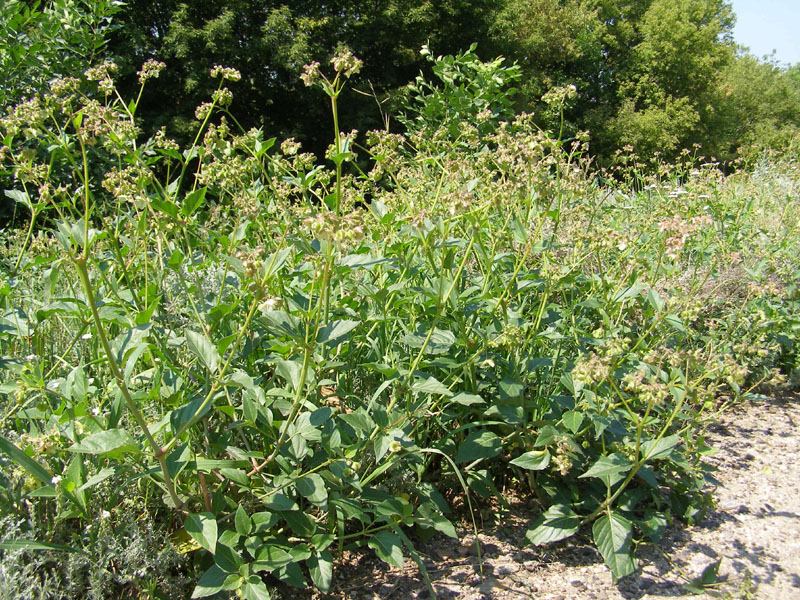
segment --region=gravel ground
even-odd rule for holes
[[[535,514],[528,506],[516,506],[501,524],[481,533],[484,577],[479,576],[473,538],[465,534],[460,541],[437,537],[419,547],[439,598],[474,600],[513,600],[518,599],[553,600],[697,598],[800,600],[800,430],[800,395],[747,404],[729,411],[709,431],[708,442],[719,451],[708,460],[719,469],[714,475],[722,485],[715,493],[716,505],[697,526],[672,526],[658,545],[639,547],[639,571],[615,584],[601,558],[588,539],[572,538],[545,548],[523,546],[524,533]],[[314,597],[318,600],[401,600],[429,597],[415,563],[408,558],[404,570],[392,569],[367,552],[350,555],[345,563],[336,566],[332,593]],[[691,595],[680,586],[720,559],[719,586],[701,595]],[[289,592],[286,599],[308,595]]]

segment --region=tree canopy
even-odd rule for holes
[[[728,0],[352,0],[283,2],[278,0],[129,0],[123,5],[107,1],[51,0],[43,4],[13,0],[0,8],[0,25],[6,34],[0,49],[0,100],[26,96],[53,77],[82,71],[88,63],[110,56],[119,64],[120,89],[134,95],[138,89],[138,69],[150,58],[167,62],[165,75],[152,83],[136,114],[150,132],[165,126],[177,138],[189,136],[196,107],[208,100],[216,87],[208,72],[216,64],[237,68],[243,78],[230,86],[235,98],[231,110],[243,128],[261,127],[268,136],[295,137],[309,150],[322,153],[333,127],[324,99],[299,80],[304,64],[325,61],[339,49],[346,46],[365,63],[340,104],[342,126],[363,131],[376,128],[401,127],[400,113],[419,74],[431,78],[431,63],[420,53],[424,45],[435,55],[455,55],[477,44],[474,55],[487,62],[503,55],[506,65],[520,67],[513,100],[515,109],[534,112],[541,128],[562,127],[566,137],[588,130],[591,151],[599,164],[610,164],[623,147],[641,157],[663,156],[665,160],[696,144],[704,154],[728,161],[763,146],[787,147],[800,127],[800,77],[797,66],[787,70],[745,54],[731,38],[735,17]],[[579,94],[565,106],[565,123],[542,100],[551,89],[574,85]],[[113,29],[107,28],[111,15],[119,9]],[[59,18],[71,21],[59,29]]]

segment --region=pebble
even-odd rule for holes
[[[519,571],[519,565],[512,563],[502,563],[494,565],[494,569],[496,574],[501,577],[513,574]]]
[[[534,560],[529,560],[531,561],[526,561],[522,564],[526,570],[530,572],[534,572],[538,567],[539,566],[539,562]]]

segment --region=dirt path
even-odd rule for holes
[[[484,579],[479,578],[473,540],[467,535],[459,542],[436,538],[420,548],[439,597],[469,600],[554,600],[696,598],[764,599],[785,600],[800,599],[800,396],[749,404],[728,412],[709,434],[710,445],[719,451],[709,459],[719,470],[714,474],[723,486],[716,491],[717,506],[696,526],[671,528],[657,547],[639,548],[639,571],[615,585],[599,554],[587,540],[571,539],[546,548],[523,547],[524,533],[532,515],[522,507],[497,527],[480,535],[484,553]],[[317,598],[352,600],[400,600],[429,597],[414,562],[407,560],[404,571],[392,570],[372,556],[365,554],[353,558],[353,564],[337,568],[332,593]],[[681,587],[688,577],[698,577],[705,567],[721,559],[720,586],[703,595],[691,595]]]

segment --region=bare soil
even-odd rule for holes
[[[720,422],[710,427],[707,442],[718,451],[708,459],[718,469],[714,475],[722,485],[714,492],[716,504],[697,525],[673,524],[658,545],[639,546],[639,571],[616,583],[588,539],[574,538],[546,547],[525,546],[524,533],[537,514],[530,506],[518,505],[502,517],[502,523],[482,531],[483,573],[481,577],[473,536],[464,531],[460,541],[438,536],[419,547],[438,597],[471,600],[509,600],[524,599],[551,600],[703,598],[800,600],[800,396],[795,395],[742,405],[724,413]],[[415,562],[407,558],[404,570],[392,569],[368,552],[351,554],[335,568],[333,588],[329,594],[315,596],[319,600],[400,600],[429,597]],[[681,586],[720,559],[719,584],[700,595],[692,595]],[[285,598],[299,598],[305,594],[286,592]]]

